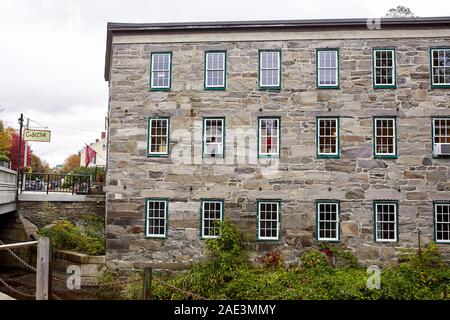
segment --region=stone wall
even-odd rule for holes
[[[53,222],[53,221],[65,219],[75,223],[81,220],[84,216],[95,214],[104,217],[105,213],[105,195],[90,195],[92,196],[87,196],[85,200],[81,201],[19,201],[17,205],[17,211],[24,217],[31,221],[39,227],[42,227]]]
[[[36,240],[35,233],[30,227],[29,222],[24,220],[17,212],[12,212],[6,214],[0,215],[0,240],[6,243],[23,242]],[[31,265],[35,265],[36,257],[36,246],[16,248],[12,250],[15,253],[25,261]],[[11,267],[26,268],[8,252],[5,250],[0,250],[0,266],[9,266]]]
[[[254,241],[250,244],[255,256],[269,250],[280,250],[287,261],[293,262],[304,249],[317,245],[315,225],[315,199],[336,199],[341,201],[341,243],[355,252],[361,261],[380,264],[396,259],[400,248],[417,246],[417,226],[422,230],[422,243],[433,241],[433,200],[450,200],[449,159],[432,159],[431,116],[450,115],[449,102],[450,90],[430,88],[430,47],[449,46],[450,38],[400,38],[356,39],[242,42],[235,42],[123,43],[113,45],[110,83],[108,172],[107,181],[107,267],[123,269],[140,268],[145,262],[161,268],[183,267],[202,256],[204,245],[199,236],[200,198],[222,198],[225,202],[225,218],[236,222],[247,235],[256,237],[256,199],[281,199],[281,241],[266,243]],[[260,158],[256,163],[237,163],[234,151],[235,146],[245,140],[228,134],[234,130],[248,130],[247,152],[256,153],[257,120],[259,116],[281,116],[281,156],[277,164]],[[398,139],[398,159],[374,159],[372,153],[372,118],[376,115],[392,115],[397,117]],[[341,155],[340,159],[317,159],[315,155],[315,116],[340,116]],[[372,201],[381,200],[399,200],[399,242],[388,244],[375,242]],[[206,116],[226,116],[226,163],[218,159],[201,159],[202,118]],[[144,197],[169,197],[169,230],[167,239],[145,239],[144,234]],[[374,47],[395,47],[397,56],[397,89],[374,89],[372,83],[372,51]],[[146,158],[147,120],[148,116],[171,116],[171,156],[167,158]],[[316,90],[316,48],[340,48],[340,90]],[[258,69],[258,49],[282,49],[282,89],[278,91],[259,90],[257,85]],[[204,91],[203,86],[204,50],[228,50],[227,91]],[[173,51],[172,91],[149,91],[149,60],[151,51]],[[189,164],[179,161],[179,150],[191,152],[192,160]],[[444,251],[449,251],[449,245],[440,245]]]

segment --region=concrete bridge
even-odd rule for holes
[[[16,210],[16,203],[15,198],[16,194],[16,190],[17,172],[0,166],[0,215],[5,213],[12,212]]]

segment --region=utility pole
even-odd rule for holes
[[[28,148],[28,144],[29,143],[25,142],[24,147],[24,162],[23,167],[26,168],[28,164],[27,161]],[[29,129],[29,118],[27,118],[27,120],[25,128],[26,130]]]
[[[18,119],[20,127],[19,128],[19,135],[18,152],[17,171],[16,191],[16,200],[18,200],[19,188],[20,174],[21,158],[22,138],[23,120],[24,120],[23,115],[24,114],[21,114],[19,119]]]

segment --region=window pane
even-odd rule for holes
[[[432,79],[434,85],[450,85],[450,49],[432,49]]]
[[[170,85],[170,61],[171,57],[169,53],[153,53],[152,56],[152,69],[151,71],[152,77],[151,88],[168,88]]]
[[[318,118],[318,129],[317,127],[318,133],[318,151],[319,155],[336,155],[338,152],[338,119],[332,119]]]
[[[318,72],[318,86],[338,86],[338,51],[334,50],[323,50],[318,52],[318,62],[317,60],[318,66],[317,65]]]
[[[376,118],[374,121],[375,123],[375,151],[376,155],[395,155],[395,138],[396,140],[395,133],[395,119]]]
[[[150,128],[149,129],[149,153],[160,154],[168,154],[168,119],[150,119],[149,124]]]
[[[279,149],[278,143],[279,137],[278,119],[260,119],[259,122],[259,154],[264,155],[278,155]]]
[[[206,55],[206,87],[224,87],[225,83],[225,52],[208,52]]]
[[[259,226],[258,233],[260,239],[278,239],[279,227],[279,204],[275,202],[261,202],[258,204],[259,208],[259,221],[258,228]]]
[[[396,204],[389,204],[375,204],[376,216],[376,225],[377,231],[376,233],[377,241],[396,241],[396,223],[397,225],[396,216]]]
[[[147,202],[147,236],[156,236],[158,237],[165,236],[166,230],[166,201],[161,201],[151,200]]]
[[[280,86],[280,52],[276,51],[260,51],[260,86]]]
[[[317,209],[318,229],[317,231],[319,240],[338,240],[338,231],[339,221],[338,214],[339,216],[338,207],[338,203],[317,203]]]
[[[218,201],[217,202],[207,201],[203,202],[202,215],[202,219],[203,227],[202,231],[203,237],[215,237],[219,236],[219,227],[217,224],[217,222],[222,220],[222,202]]]

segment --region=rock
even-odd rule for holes
[[[364,199],[365,191],[361,189],[356,189],[358,190],[353,190],[346,193],[345,195],[345,199]]]
[[[377,160],[373,159],[369,160],[358,160],[358,166],[362,168],[372,169],[377,168],[387,168],[387,166],[386,162],[378,159]]]
[[[446,172],[436,171],[430,171],[426,173],[426,179],[431,182],[446,182],[447,180]]]
[[[343,221],[345,222],[341,222],[341,226],[342,234],[345,236],[351,237],[355,237],[358,236],[359,232],[358,231],[358,226],[356,223],[347,221]]]
[[[418,172],[414,171],[405,171],[404,174],[405,178],[408,179],[424,179],[424,175]]]

